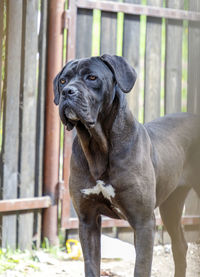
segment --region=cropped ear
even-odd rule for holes
[[[59,104],[60,94],[59,89],[59,85],[58,80],[60,76],[60,73],[58,73],[56,77],[55,77],[53,82],[54,94],[54,102],[57,106]]]
[[[108,66],[113,73],[115,77],[117,83],[122,91],[126,93],[130,92],[134,85],[137,77],[137,74],[135,70],[128,64],[124,58],[119,56],[113,55],[104,54],[104,55],[100,57],[103,62]]]

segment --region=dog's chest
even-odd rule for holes
[[[81,192],[82,193],[84,197],[93,199],[94,197],[98,199],[98,197],[105,200],[105,204],[112,212],[114,217],[125,219],[125,217],[119,206],[116,202],[116,191],[114,187],[110,184],[106,184],[105,182],[101,180],[97,180],[96,183],[96,185],[90,188],[82,189]],[[109,216],[111,216],[112,217],[110,213]]]
[[[101,193],[103,196],[103,197],[111,202],[112,200],[110,199],[115,198],[115,190],[113,186],[109,184],[107,184],[103,181],[101,180],[97,180],[96,183],[96,185],[91,188],[83,189],[81,191],[82,194],[86,196],[100,195]]]

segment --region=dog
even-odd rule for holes
[[[106,54],[102,56],[69,61],[54,79],[55,104],[59,106],[59,113],[61,120],[69,131],[75,127],[77,132],[73,145],[71,162],[69,188],[72,200],[79,219],[79,234],[83,252],[86,277],[100,277],[100,249],[101,219],[102,215],[117,219],[126,219],[134,231],[135,239],[136,259],[134,273],[134,277],[149,277],[151,273],[152,257],[154,241],[155,227],[154,208],[159,207],[163,222],[171,238],[175,269],[175,277],[184,277],[186,273],[186,258],[187,246],[181,225],[181,217],[185,199],[190,189],[194,188],[200,198],[200,126],[199,117],[188,113],[179,113],[165,116],[144,125],[140,124],[133,116],[128,107],[125,94],[131,91],[135,83],[137,76],[136,72],[126,61],[123,57]]]

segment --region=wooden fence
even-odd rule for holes
[[[0,200],[31,198],[42,195],[43,145],[44,121],[45,71],[46,53],[47,0],[42,1],[39,7],[39,1],[33,0],[0,0],[0,75],[1,101],[0,105],[1,125],[1,137],[0,176],[1,180],[0,187]],[[22,212],[0,213],[0,240],[3,247],[9,246],[13,248],[18,247],[22,249],[31,248],[34,240],[38,246],[40,242],[41,224],[41,211],[27,211],[24,201],[21,206],[19,201],[18,210],[26,209]],[[3,210],[6,211],[6,205]]]
[[[127,97],[131,109],[137,119],[142,122],[151,120],[166,113],[185,111],[200,113],[200,80],[199,76],[200,68],[200,0],[162,0],[123,0],[124,3],[113,1],[68,0],[68,9],[62,14],[64,7],[57,3],[64,3],[64,0],[0,0],[0,89],[1,93],[0,104],[1,125],[0,148],[0,213],[0,238],[2,246],[30,248],[34,240],[36,244],[40,245],[41,229],[41,208],[50,206],[50,197],[43,197],[44,187],[55,203],[44,214],[45,222],[52,226],[58,221],[51,221],[53,217],[57,217],[57,198],[55,190],[59,181],[59,197],[62,203],[61,226],[66,229],[77,228],[77,221],[70,203],[67,187],[68,186],[71,133],[64,132],[64,148],[61,140],[60,157],[60,164],[52,168],[52,156],[47,157],[43,163],[44,125],[46,129],[46,142],[45,149],[49,148],[51,153],[57,151],[55,145],[59,147],[59,138],[56,144],[47,141],[59,137],[59,118],[53,119],[52,123],[56,126],[56,132],[48,132],[48,128],[53,128],[48,121],[52,114],[48,112],[53,106],[52,76],[50,76],[50,66],[46,67],[51,57],[58,51],[65,61],[74,58],[79,58],[106,53],[123,55],[136,70],[139,77],[134,89]],[[57,5],[60,13],[59,21],[63,23],[63,47],[53,50],[46,61],[46,48],[50,49],[54,34],[46,45],[47,25],[55,27],[54,20],[47,20],[52,9],[51,4]],[[199,222],[200,201],[192,191],[186,202],[184,223],[192,227]],[[104,221],[104,226],[127,226],[127,223],[115,221]],[[53,184],[49,191],[45,188],[54,176]],[[44,232],[51,239],[47,225]],[[43,117],[46,99],[46,118]],[[60,167],[60,180],[58,180],[58,167]],[[43,164],[46,169],[43,181]],[[46,78],[49,84],[45,89]],[[157,225],[162,224],[158,218]],[[7,199],[13,199],[13,209],[12,202]]]

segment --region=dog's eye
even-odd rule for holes
[[[86,78],[88,79],[92,81],[93,81],[97,79],[97,77],[93,75],[90,75]]]
[[[60,82],[61,84],[65,84],[66,82],[66,81],[63,77],[61,80],[60,78]]]

